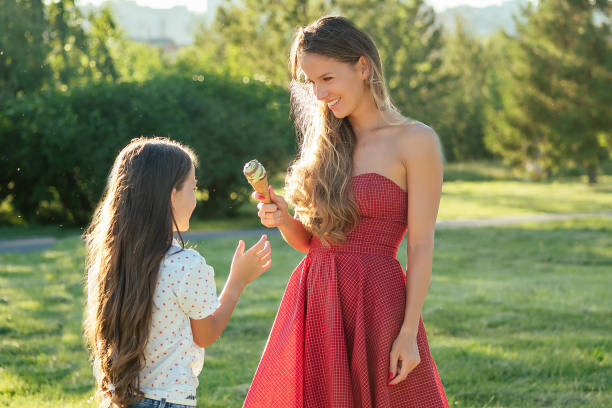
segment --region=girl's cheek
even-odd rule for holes
[[[191,209],[192,213],[195,208],[197,204],[197,200],[195,196],[195,193],[193,193],[192,198],[192,207]]]

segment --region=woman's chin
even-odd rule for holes
[[[346,117],[347,115],[341,111],[337,111],[332,109],[330,109],[333,115],[338,119],[342,119]]]

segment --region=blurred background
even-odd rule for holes
[[[612,67],[609,1],[465,1],[378,0],[294,1],[253,0],[235,1],[151,1],[3,0],[0,16],[0,222],[6,225],[53,224],[80,226],[86,224],[100,196],[114,156],[133,136],[169,136],[195,148],[202,162],[197,174],[202,186],[197,218],[236,217],[248,195],[248,187],[239,171],[243,162],[257,156],[275,175],[285,171],[295,152],[295,137],[288,111],[288,52],[295,28],[326,14],[344,14],[373,36],[381,52],[390,93],[403,114],[432,126],[440,136],[448,164],[481,161],[505,166],[512,178],[523,180],[548,180],[586,175],[585,183],[595,184],[609,171],[612,148]]]
[[[200,155],[198,206],[191,224],[190,246],[197,248],[215,268],[218,288],[224,283],[238,238],[252,244],[262,231],[241,166],[255,157],[267,167],[273,185],[282,192],[285,171],[296,153],[295,133],[289,116],[288,55],[295,28],[328,14],[342,14],[372,35],[379,48],[392,98],[403,114],[432,126],[441,138],[446,161],[431,285],[423,311],[432,350],[452,407],[612,407],[612,275],[612,43],[609,0],[429,0],[137,0],[0,0],[0,407],[93,407],[93,376],[81,333],[85,249],[80,236],[99,200],[116,153],[135,136],[165,136],[188,144]],[[275,231],[268,231],[273,248],[273,267],[247,289],[223,337],[209,349],[198,389],[198,407],[241,407],[290,273],[302,256],[287,245]],[[406,266],[405,241],[397,258]]]

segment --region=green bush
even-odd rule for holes
[[[109,170],[118,151],[136,136],[161,136],[180,141],[190,146],[198,153],[200,160],[197,176],[203,189],[198,212],[205,216],[232,215],[247,197],[250,189],[241,172],[243,163],[256,157],[272,172],[286,168],[294,147],[294,134],[288,115],[288,95],[285,89],[265,85],[256,81],[246,84],[241,81],[211,77],[166,76],[139,83],[112,83],[92,84],[65,92],[50,91],[5,103],[0,114],[0,201],[10,196],[12,206],[27,220],[86,223],[101,196]]]

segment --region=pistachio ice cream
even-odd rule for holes
[[[244,165],[243,172],[248,181],[257,193],[261,194],[265,197],[263,201],[265,203],[271,203],[270,197],[268,189],[268,185],[267,174],[264,166],[255,159],[253,159]]]

